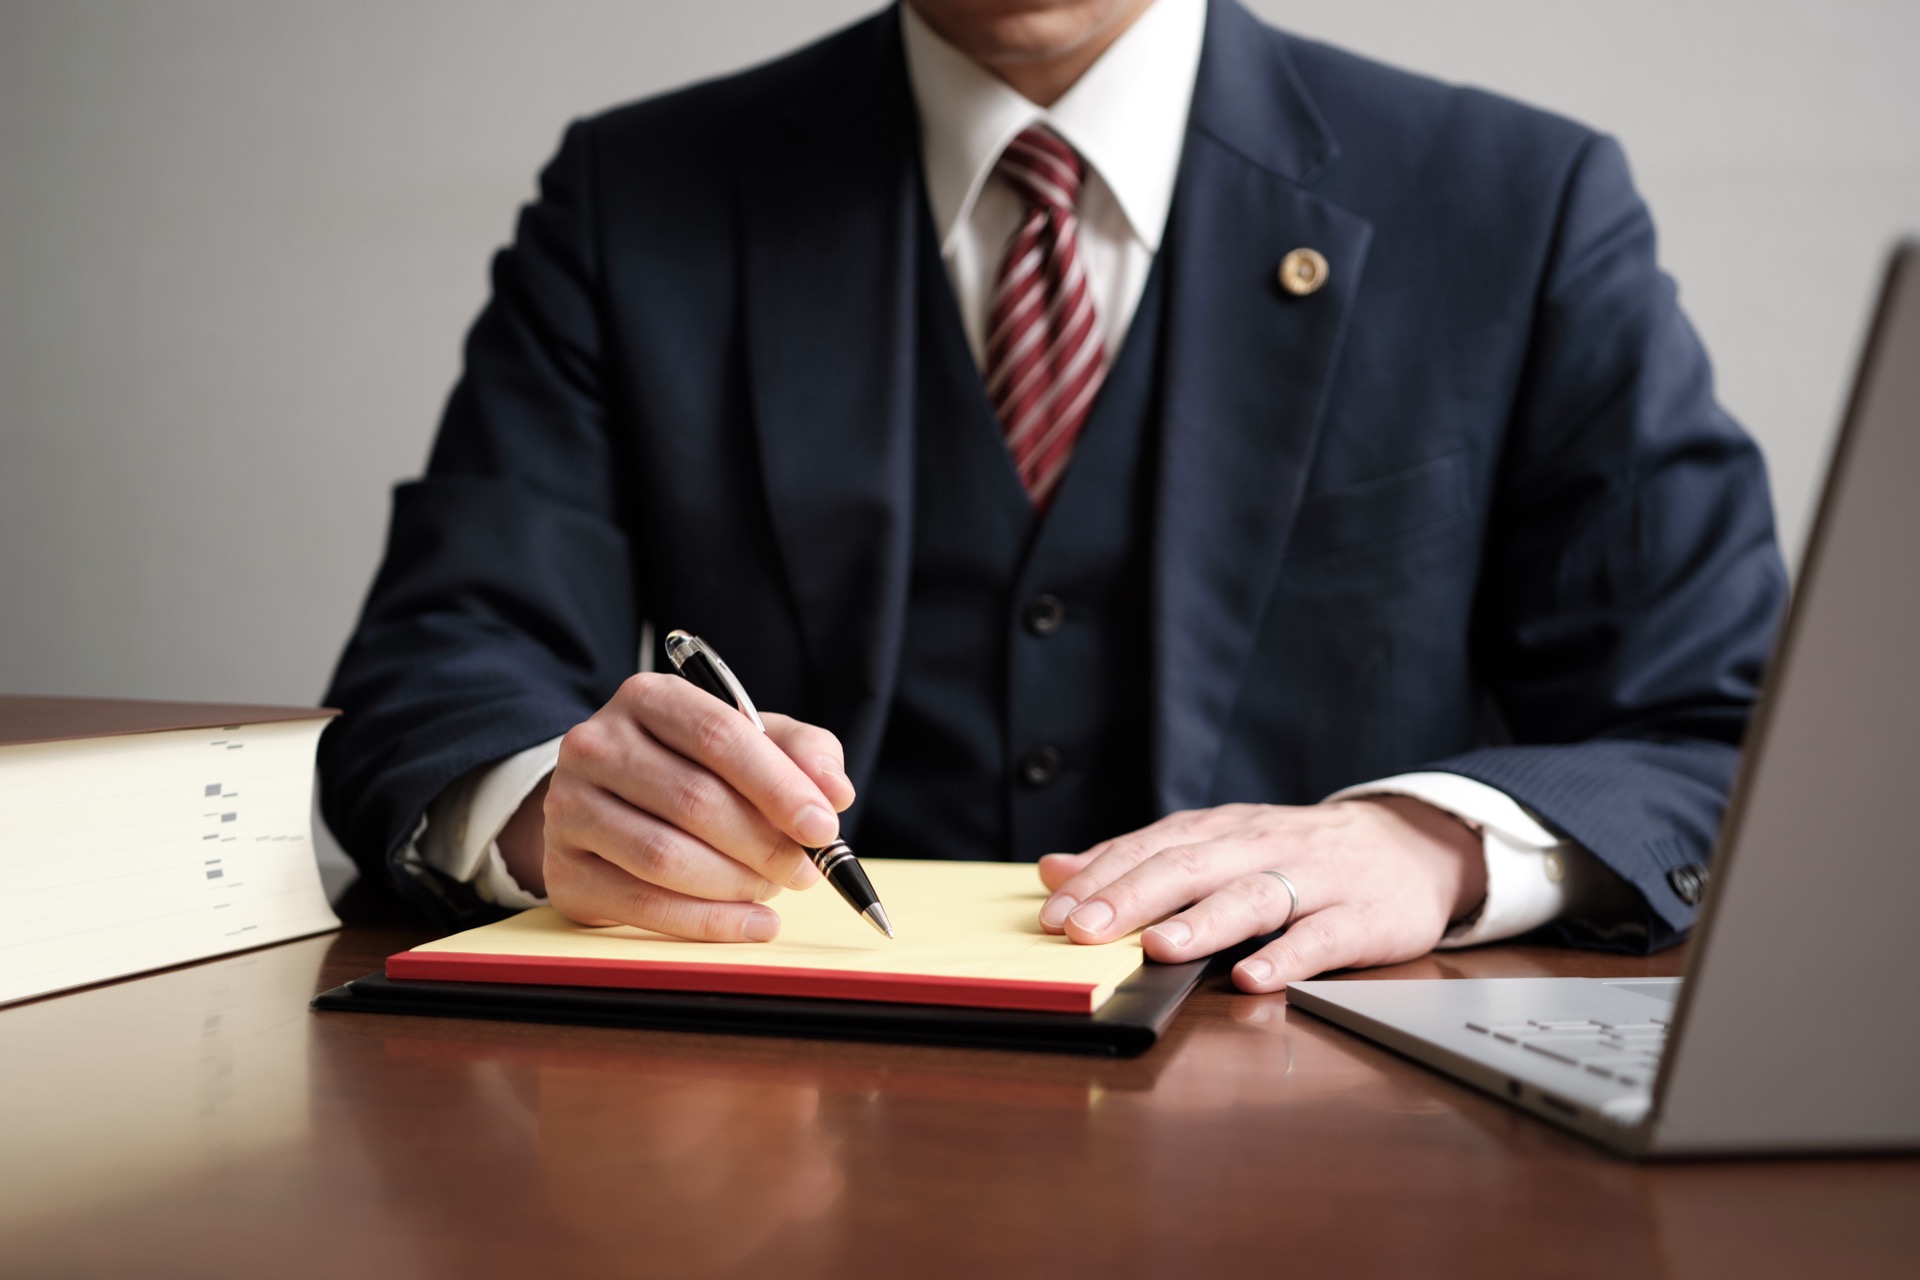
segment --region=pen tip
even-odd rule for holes
[[[890,939],[896,937],[884,909],[880,904],[876,902],[864,909],[862,915],[880,932]]]

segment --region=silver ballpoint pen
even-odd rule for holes
[[[736,707],[764,734],[767,729],[742,684],[710,645],[686,631],[674,630],[665,637],[665,652],[678,674],[719,699]],[[895,937],[890,922],[871,883],[850,847],[838,838],[821,848],[804,848],[807,855],[834,889],[867,921],[888,938]]]

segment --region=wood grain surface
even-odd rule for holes
[[[1920,1275],[1920,1159],[1761,1161],[1634,1166],[1266,997],[1243,997],[1210,980],[1152,1053],[1128,1060],[309,1012],[313,992],[370,971],[421,933],[365,927],[0,1010],[0,1277],[526,1277],[726,1274],[795,1277],[1350,1275],[1740,1277]],[[1679,953],[1641,960],[1502,946],[1358,976],[1660,975],[1679,971]]]

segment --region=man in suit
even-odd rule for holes
[[[783,60],[574,125],[496,269],[424,479],[398,489],[386,559],[328,697],[347,710],[322,745],[327,818],[353,854],[454,917],[548,898],[570,916],[737,943],[777,933],[776,892],[818,880],[800,849],[844,834],[870,855],[1038,859],[1045,928],[1096,943],[1146,925],[1149,955],[1184,960],[1283,929],[1234,968],[1243,990],[1545,927],[1579,945],[1658,948],[1686,933],[1786,586],[1759,454],[1713,399],[1708,363],[1655,260],[1652,226],[1614,142],[1572,123],[1483,94],[1418,79],[1264,27],[1230,0],[911,0]],[[657,622],[712,640],[771,715],[767,734],[657,666]]]

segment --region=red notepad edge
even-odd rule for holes
[[[1095,986],[1081,983],[1037,982],[914,975],[851,973],[833,970],[670,962],[648,962],[410,950],[388,957],[385,975],[391,979],[595,987],[846,1000],[1046,1012],[1091,1013]]]

